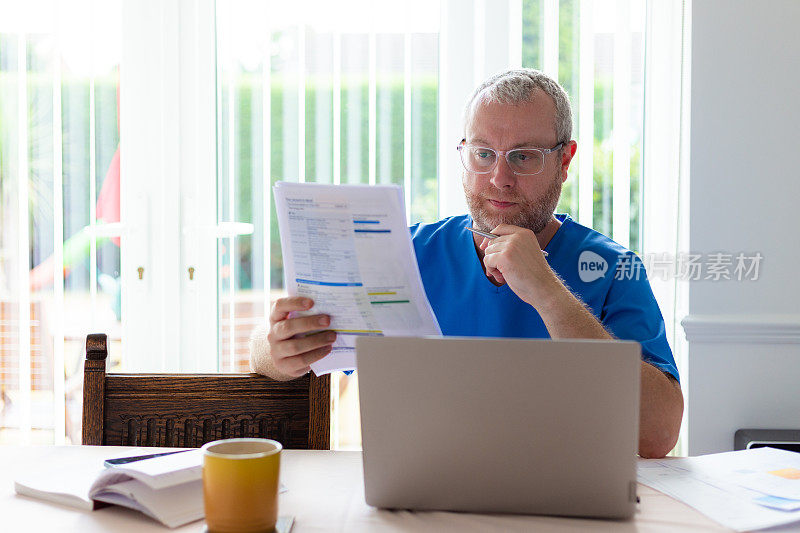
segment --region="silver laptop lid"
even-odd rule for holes
[[[361,337],[356,341],[366,502],[377,507],[485,512],[502,512],[624,518],[634,513],[640,370],[639,343],[621,341],[442,338]]]

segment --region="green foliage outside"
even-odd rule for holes
[[[261,198],[265,192],[261,131],[262,111],[262,76],[244,73],[235,79],[235,221],[254,223],[255,233],[236,239],[238,288],[263,288],[263,257],[270,257],[272,288],[283,286],[281,253],[274,208],[271,220],[271,249],[266,255],[262,249],[264,224]],[[29,72],[30,191],[31,265],[35,265],[52,252],[52,240],[42,228],[52,228],[52,153],[34,152],[33,146],[47,145],[46,138],[52,134],[52,79],[47,73]],[[64,221],[65,239],[81,230],[89,221],[88,80],[64,78],[62,85]],[[429,222],[438,219],[437,133],[438,109],[438,81],[436,76],[417,76],[412,85],[411,222]],[[341,183],[368,183],[368,80],[366,75],[342,78],[341,99]],[[331,182],[333,172],[332,79],[310,76],[305,81],[305,172],[307,181]],[[269,186],[280,180],[297,181],[297,80],[273,73],[270,91],[270,153]],[[403,184],[404,169],[403,148],[403,76],[381,77],[377,89],[377,182]],[[595,81],[594,174],[593,178],[594,228],[611,235],[613,154],[609,145],[612,125],[612,81],[598,76]],[[116,77],[95,79],[96,183],[98,192],[119,139],[116,121]],[[573,99],[578,93],[578,0],[561,0],[559,21],[559,80]],[[541,68],[542,0],[523,0],[523,65]],[[218,128],[220,219],[228,217],[228,118],[228,83],[222,83],[222,121]],[[631,146],[631,249],[639,248],[641,139]],[[7,175],[16,152],[14,128],[0,122],[0,197],[13,193],[9,188],[15,177]],[[580,152],[573,162],[558,210],[577,218],[577,188]],[[16,71],[0,70],[0,93],[9,104],[16,93]],[[78,264],[67,282],[82,286],[88,281],[88,256]],[[106,243],[100,255],[110,260],[109,274],[118,263],[118,248]],[[223,243],[220,248],[224,265],[229,252]],[[7,109],[1,116],[17,117]],[[575,125],[580,120],[574,108]]]
[[[261,209],[263,165],[261,153],[262,77],[255,75],[244,75],[235,80],[235,156],[236,220],[255,224],[254,234],[237,238],[237,286],[242,289],[263,287],[262,273],[263,214]],[[435,75],[413,79],[411,111],[412,144],[411,149],[411,222],[432,222],[438,217],[437,149],[438,81]],[[368,77],[352,76],[342,79],[341,98],[341,183],[369,183]],[[404,185],[404,143],[403,76],[381,79],[378,86],[376,151],[378,155],[376,182]],[[332,79],[308,77],[305,86],[305,181],[329,182],[333,172],[331,101],[333,97]],[[297,126],[296,107],[297,89],[296,80],[273,75],[270,93],[270,187],[280,180],[297,181]],[[282,260],[276,215],[273,208],[271,215],[270,286],[279,289],[283,284]],[[223,107],[222,125],[219,129],[221,162],[219,191],[223,198],[222,205],[227,205],[228,171],[227,109]],[[229,100],[229,85],[222,86],[222,105]],[[358,157],[348,157],[354,144]],[[354,119],[357,131],[347,129]],[[320,153],[318,143],[323,143],[326,149]]]
[[[611,147],[613,96],[613,80],[598,76],[595,80],[594,94],[593,185],[593,228],[612,237],[612,197],[613,155]],[[559,81],[570,96],[573,104],[573,139],[582,133],[576,130],[580,119],[577,101],[579,86],[579,29],[580,25],[579,0],[559,0]],[[541,69],[543,65],[542,44],[543,0],[523,0],[522,27],[523,46],[522,51],[522,66]],[[641,138],[631,145],[630,179],[631,197],[630,248],[635,251],[640,249],[641,162]],[[569,178],[564,185],[558,211],[568,213],[576,220],[578,215],[578,177],[579,159],[586,154],[578,153],[570,166]]]

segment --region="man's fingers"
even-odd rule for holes
[[[486,270],[487,276],[493,277],[497,282],[502,284],[505,283],[505,279],[499,269],[496,268],[496,254],[486,253],[483,260]]]
[[[491,241],[484,248],[485,255],[487,255],[501,251],[504,247],[503,246],[504,243]]]
[[[486,251],[484,255],[483,260],[484,266],[486,267],[487,271],[496,267],[497,258],[495,253],[490,252]]]
[[[269,319],[274,323],[286,319],[290,312],[310,309],[313,305],[313,300],[305,297],[286,297],[284,298],[280,298],[273,303]]]
[[[487,270],[488,274],[494,278],[497,282],[502,284],[506,282],[501,272],[495,268],[487,268]]]
[[[301,317],[282,320],[274,324],[272,328],[273,337],[274,341],[280,341],[288,339],[296,335],[312,331],[324,329],[330,325],[330,317],[327,315],[312,315],[314,316]]]
[[[506,278],[504,278],[502,273],[498,270],[495,268],[496,269],[492,269],[492,275],[497,282],[498,283],[502,285],[506,282]]]
[[[309,371],[310,365],[326,356],[331,352],[332,348],[331,346],[325,346],[301,354],[286,358],[285,363],[290,369],[290,374],[294,376],[301,376]]]
[[[310,372],[311,371],[311,367],[310,366],[306,366],[301,369],[296,373],[288,373],[294,377],[300,377]]]
[[[283,358],[288,358],[314,350],[323,347],[331,345],[336,340],[336,333],[331,331],[325,331],[299,338],[293,338],[275,343],[275,354],[283,354]]]
[[[332,346],[328,345],[305,353],[298,356],[306,365],[310,365],[330,354],[332,350]]]

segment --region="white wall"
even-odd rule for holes
[[[779,0],[763,3],[739,0],[693,0],[691,16],[691,142],[689,244],[692,253],[760,253],[764,256],[758,281],[693,281],[689,291],[689,316],[683,321],[689,343],[688,361],[688,454],[693,455],[732,449],[734,432],[743,427],[800,428],[800,235],[800,13],[800,1]]]

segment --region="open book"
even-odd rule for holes
[[[97,509],[105,503],[123,506],[139,511],[172,528],[203,518],[204,514],[202,486],[202,451],[198,449],[139,461],[120,466],[105,468],[95,460],[82,459],[70,449],[58,449],[44,461],[15,480],[15,491],[20,494],[89,510]]]

